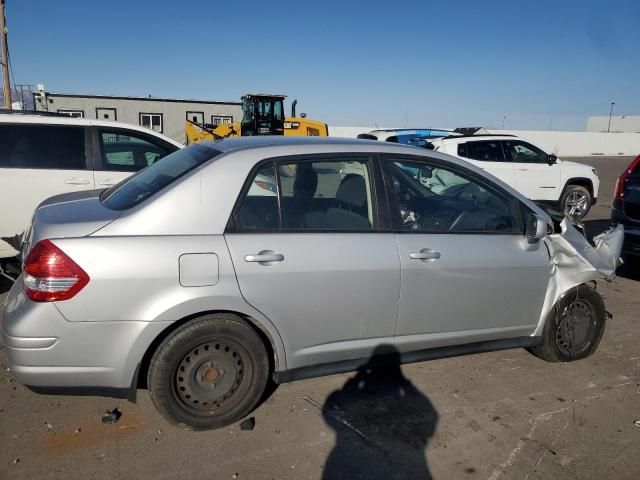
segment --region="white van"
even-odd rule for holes
[[[0,259],[15,257],[18,253],[21,236],[29,224],[34,211],[38,204],[47,198],[57,194],[105,188],[111,186],[166,155],[184,146],[180,143],[146,128],[122,123],[69,117],[63,115],[32,112],[13,112],[0,115]]]

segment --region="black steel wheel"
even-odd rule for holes
[[[589,348],[591,342],[594,337],[594,330],[597,329],[598,323],[594,308],[588,301],[578,298],[571,301],[557,318],[555,330],[555,335],[556,345],[559,351],[566,357],[577,357],[585,350]]]
[[[595,289],[584,284],[570,290],[561,298],[548,315],[543,330],[540,343],[528,350],[533,354],[547,361],[554,362],[568,362],[588,357],[595,351],[604,333],[606,313],[602,299]]]
[[[214,314],[195,319],[180,327],[163,341],[153,355],[149,368],[148,383],[151,399],[158,410],[169,422],[197,430],[217,428],[236,422],[249,413],[257,404],[265,391],[269,374],[269,362],[266,348],[261,339],[251,326],[238,316],[230,314]]]

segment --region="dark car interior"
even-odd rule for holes
[[[451,185],[436,194],[420,182],[419,178],[429,178],[436,170],[416,164],[416,171],[403,168],[395,163],[390,163],[390,170],[394,191],[399,213],[394,220],[402,229],[432,232],[515,232],[517,228],[510,202],[495,192],[475,182],[469,181]]]

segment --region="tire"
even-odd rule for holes
[[[152,402],[163,417],[172,424],[191,430],[204,430],[224,427],[240,420],[254,409],[262,397],[266,389],[270,371],[268,354],[264,344],[253,328],[239,316],[231,314],[211,314],[193,320],[179,327],[160,344],[151,359],[148,375],[148,388]]]
[[[567,185],[561,197],[560,203],[561,209],[564,213],[568,213],[573,216],[580,219],[585,217],[590,210],[592,201],[592,196],[588,189],[579,185]]]
[[[548,362],[569,362],[585,358],[591,355],[596,349],[601,340],[605,327],[606,313],[603,301],[600,295],[590,286],[584,284],[572,289],[563,296],[549,313],[543,329],[541,343],[528,349],[532,354]]]

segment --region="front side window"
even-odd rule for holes
[[[369,163],[365,160],[354,158],[320,159],[313,161],[302,161],[279,163],[261,168],[252,178],[248,190],[237,211],[235,219],[235,228],[242,230],[271,229],[329,231],[367,231],[373,229],[374,219]]]
[[[144,169],[103,192],[100,198],[103,204],[108,208],[115,210],[125,210],[131,208],[157,193],[186,174],[208,161],[220,155],[220,151],[198,144],[194,144],[173,153],[152,164],[149,168]]]
[[[505,142],[504,141],[506,148],[508,157],[510,157],[511,161],[519,163],[547,163],[548,159],[548,155],[540,149],[526,142],[515,140],[510,140]]]
[[[464,155],[460,155],[466,158],[480,161],[497,162],[501,162],[510,161],[510,159],[505,160],[505,159],[500,141],[471,141],[466,143]],[[459,155],[461,150],[459,145]]]
[[[391,193],[392,217],[395,228],[405,231],[436,233],[518,233],[519,226],[514,213],[513,201],[487,184],[465,173],[446,167],[425,162],[400,159],[390,159],[387,164],[387,183]]]
[[[76,127],[45,125],[21,125],[1,124],[0,129],[0,167],[11,168],[38,169],[86,170],[85,147],[85,132],[83,127]]]
[[[113,130],[109,131],[100,131],[100,139],[102,158],[102,166],[103,170],[115,171],[137,171],[154,163],[175,150],[159,144],[153,143],[146,137],[126,131]]]
[[[155,131],[162,134],[163,128],[162,114],[148,113],[140,113],[139,118],[140,116],[140,125],[144,127]]]

